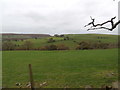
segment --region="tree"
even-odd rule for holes
[[[33,47],[33,43],[29,41],[25,41],[23,45],[23,49],[28,50],[32,49]]]
[[[112,21],[117,18],[116,17],[116,16],[112,18],[111,19],[100,24],[95,24],[95,19],[94,19],[91,17],[90,17],[92,21],[93,22],[91,22],[84,26],[85,27],[90,26],[88,25],[92,25],[88,30],[102,29],[106,29],[107,30],[112,31],[120,24],[120,20],[119,20],[116,22]],[[111,28],[110,26],[109,28],[104,26],[106,24],[107,24],[110,23],[111,24]]]

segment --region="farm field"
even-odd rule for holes
[[[84,87],[87,85],[92,85],[95,87],[101,87],[101,85],[110,85],[118,80],[118,72],[117,74],[118,68],[118,49],[107,49],[101,50],[103,49],[99,50],[78,50],[58,51],[3,51],[2,55],[3,69],[3,87],[16,87],[15,84],[15,83],[20,82],[18,83],[23,83],[23,85],[29,82],[29,75],[28,68],[28,64],[32,64],[33,74],[34,80],[35,82],[41,84],[39,83],[47,82],[47,86],[44,87],[47,88],[59,88],[68,87],[75,88]]]

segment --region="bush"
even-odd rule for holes
[[[49,48],[47,49],[52,50],[57,50],[57,46],[55,45],[51,45],[47,47]]]
[[[110,43],[108,46],[108,48],[118,48],[118,43]]]
[[[69,47],[68,47],[63,44],[59,44],[61,45],[57,45],[57,50],[69,50]]]
[[[40,50],[57,50],[57,46],[52,44],[53,45],[45,46],[41,47]]]
[[[109,45],[108,43],[101,43],[100,46],[101,49],[107,49]]]
[[[38,49],[42,50],[47,50],[47,47],[45,46],[43,46]]]
[[[93,49],[105,49],[109,48],[109,44],[107,43],[95,43],[91,45]]]
[[[91,46],[91,44],[87,42],[83,41],[81,42],[80,42],[76,48],[78,50],[83,50],[88,49],[92,49]]]

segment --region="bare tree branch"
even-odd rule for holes
[[[97,28],[91,28],[87,29],[87,31],[91,30],[102,29],[106,29],[111,31],[112,30],[106,27],[99,27]]]
[[[106,29],[110,31],[111,31],[117,27],[118,25],[119,23],[120,25],[120,20],[117,21],[119,22],[114,23],[114,21],[112,20],[116,19],[116,16],[107,21],[100,24],[95,24],[95,19],[94,19],[91,17],[90,17],[92,21],[93,22],[91,22],[84,26],[85,27],[90,26],[88,25],[92,25],[91,28],[87,29],[89,30],[102,29]],[[106,23],[111,23],[111,28],[104,27],[103,25],[108,24]]]

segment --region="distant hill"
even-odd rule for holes
[[[48,34],[22,34],[8,33],[4,33],[0,34],[2,35],[2,40],[15,40],[28,39],[37,38],[41,38],[50,37],[50,35]]]

